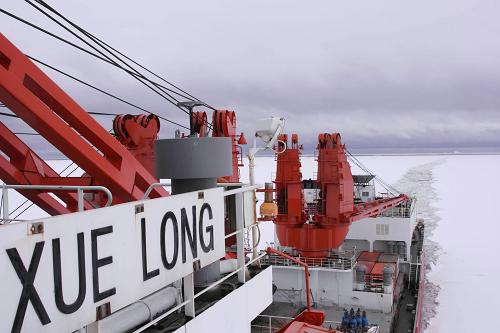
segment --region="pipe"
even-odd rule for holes
[[[148,322],[158,315],[166,311],[174,306],[178,303],[178,290],[174,287],[166,287],[146,297],[123,308],[98,322],[100,333],[114,333],[130,331],[142,323]]]
[[[298,264],[303,267],[304,267],[305,275],[306,289],[306,293],[307,311],[311,311],[310,290],[309,282],[309,278],[308,265],[305,263],[296,258],[286,254],[271,247],[269,247],[265,250],[268,254],[273,253],[280,256],[290,260]]]
[[[249,177],[250,185],[255,185],[255,155],[259,150],[256,146],[256,140],[254,137],[254,146],[253,151],[251,148],[248,155],[249,165]],[[257,239],[258,235],[257,230],[256,228],[252,228],[252,259],[253,259],[257,258],[258,254],[258,249],[257,251],[258,244]],[[253,222],[253,224],[257,224],[256,218]]]

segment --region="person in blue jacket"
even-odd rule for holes
[[[356,329],[357,327],[357,321],[355,316],[353,316],[351,317],[350,328],[352,329]]]
[[[361,319],[362,321],[362,328],[367,328],[369,324],[368,321],[366,314],[366,313],[367,312],[363,311]]]
[[[349,327],[350,321],[349,315],[347,310],[345,308],[344,312],[344,316],[343,314],[341,325],[343,330],[347,329]]]
[[[357,313],[355,318],[357,323],[357,327],[360,328],[362,327],[362,318],[360,313]]]

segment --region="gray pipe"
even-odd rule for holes
[[[149,322],[158,315],[165,312],[177,304],[179,295],[177,289],[174,287],[166,287],[114,313],[98,322],[100,333],[114,333],[130,331],[141,324]]]
[[[389,265],[385,265],[383,269],[383,277],[384,293],[392,293],[393,289],[393,279],[394,267]]]
[[[355,269],[356,277],[355,275],[356,281],[356,289],[359,290],[363,291],[365,288],[365,276],[367,268],[366,266],[362,264],[358,264]]]
[[[388,252],[389,254],[393,254],[395,252],[394,249],[395,245],[393,241],[389,241],[387,242]]]

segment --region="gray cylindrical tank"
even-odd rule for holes
[[[358,264],[355,269],[356,277],[355,275],[356,281],[356,290],[360,290],[361,291],[365,289],[365,278],[366,270],[367,270],[366,266],[362,264]]]
[[[384,289],[384,293],[392,293],[393,289],[393,279],[394,267],[389,265],[385,265],[383,269],[383,279]]]
[[[231,139],[223,137],[204,137],[200,138],[192,137],[179,139],[167,139],[157,140],[155,146],[156,173],[159,179],[172,179],[172,193],[177,194],[215,187],[217,182],[218,177],[231,175],[232,171],[232,154]]]
[[[155,148],[156,170],[158,179],[171,179],[172,190],[172,194],[179,194],[217,187],[217,177],[232,175],[232,152],[231,139],[223,137],[187,137],[189,138],[164,139],[156,141]],[[216,262],[209,265],[194,273],[195,285],[205,285],[215,281],[220,278],[220,263]]]
[[[393,241],[388,241],[387,244],[388,252],[389,254],[393,254],[394,252],[394,245],[395,245]]]

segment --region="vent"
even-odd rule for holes
[[[388,235],[389,233],[389,225],[387,224],[376,224],[376,235]]]

